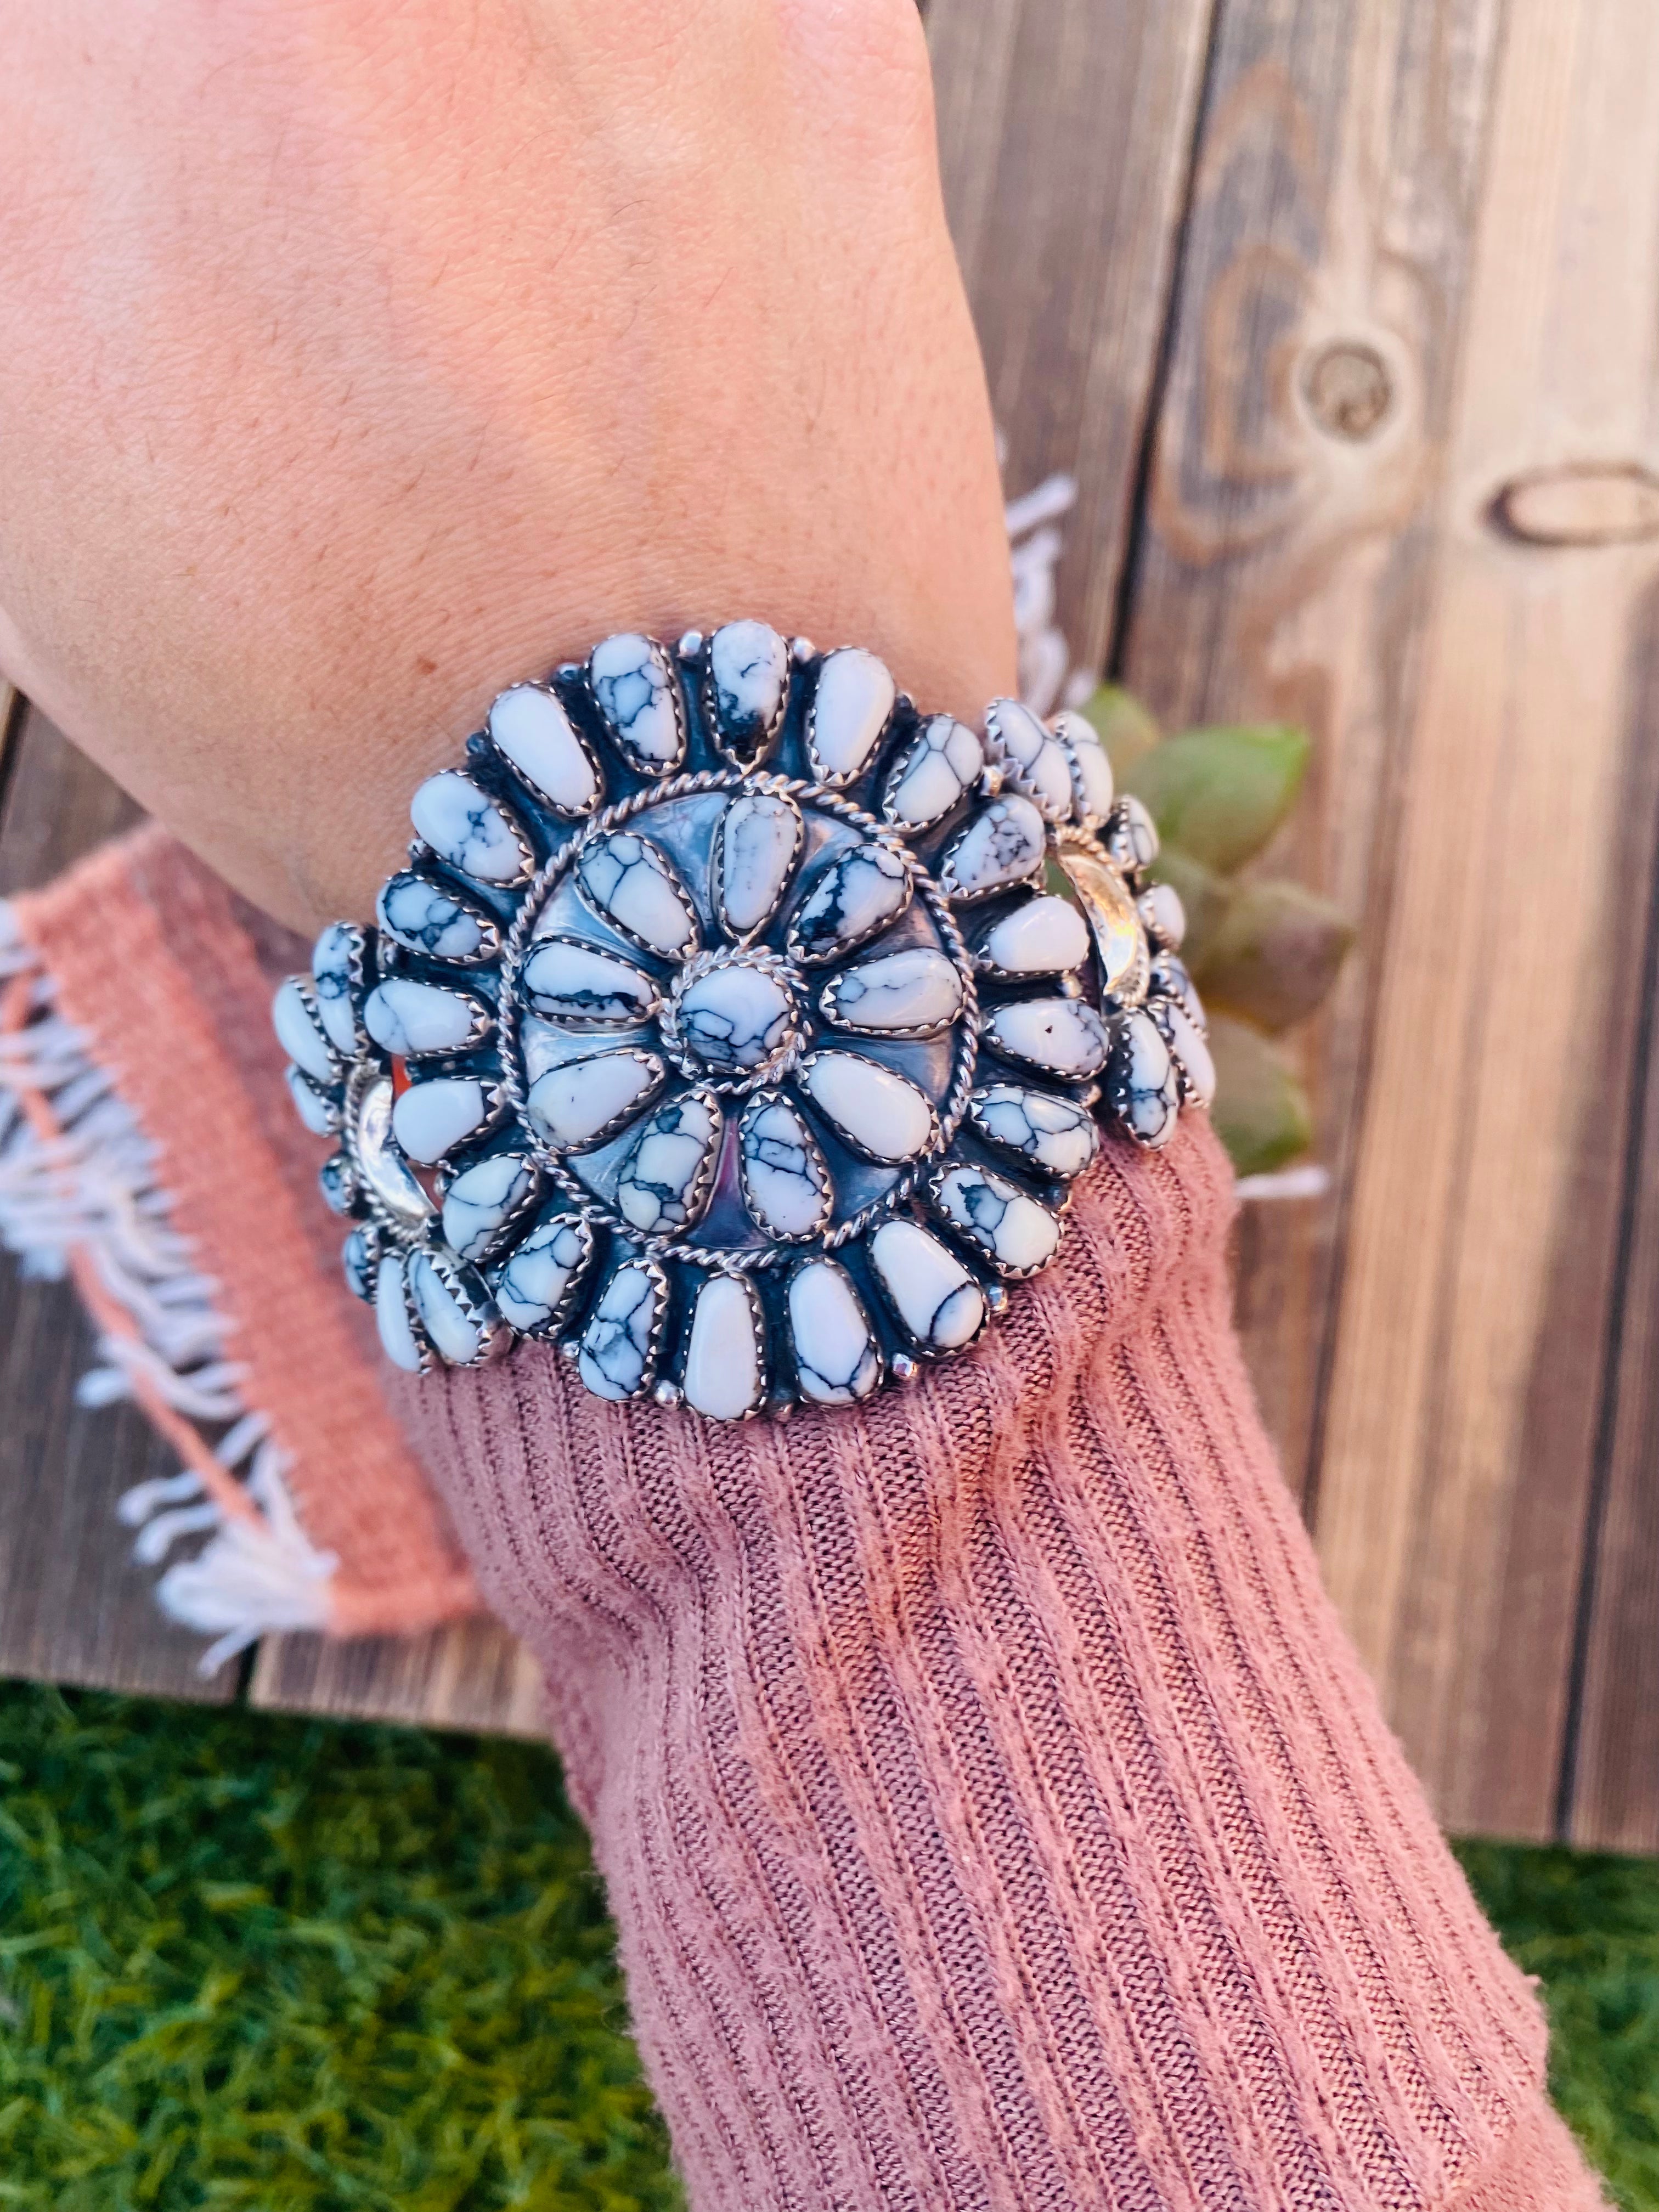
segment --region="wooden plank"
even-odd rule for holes
[[[1209,30],[1212,0],[932,0],[927,13],[946,206],[984,354],[994,409],[1006,441],[1006,483],[1018,495],[1059,471],[1077,478],[1078,501],[1058,574],[1058,618],[1080,665],[1105,664],[1185,189],[1193,125]]]
[[[1455,1826],[1541,1837],[1559,1817],[1584,1532],[1593,1500],[1599,1375],[1618,1274],[1620,1154],[1640,979],[1631,921],[1651,873],[1652,793],[1628,671],[1649,627],[1652,537],[1606,526],[1628,477],[1528,485],[1534,471],[1651,459],[1659,210],[1659,22],[1643,0],[1346,0],[1310,16],[1279,0],[1231,0],[1224,6],[1125,671],[1172,719],[1262,712],[1307,720],[1321,739],[1312,802],[1276,857],[1363,917],[1362,950],[1312,1060],[1322,1131],[1339,1195],[1328,1211],[1252,1218],[1243,1297],[1263,1397],[1312,1510],[1328,1579],[1444,1818]]]
[[[94,1341],[67,1285],[23,1282],[12,1261],[0,1260],[0,1673],[222,1702],[234,1696],[239,1670],[232,1664],[205,1681],[197,1670],[203,1640],[167,1623],[154,1601],[154,1571],[134,1563],[115,1505],[131,1484],[176,1472],[176,1465],[133,1407],[85,1411],[73,1402],[77,1378],[96,1362]],[[88,847],[129,823],[136,811],[109,781],[31,712],[17,733],[15,756],[5,763],[3,812],[0,812],[0,896],[43,883]]]
[[[421,1637],[366,1638],[337,1644],[316,1637],[269,1638],[259,1647],[247,1686],[250,1703],[264,1707],[536,1737],[546,1734],[540,1670],[527,1650],[494,1621],[480,1617]]]

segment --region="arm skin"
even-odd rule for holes
[[[247,894],[295,927],[362,913],[405,839],[407,794],[478,722],[494,691],[625,626],[665,635],[748,612],[825,644],[868,642],[923,703],[974,714],[1012,682],[1014,648],[999,487],[984,380],[940,204],[927,57],[912,0],[66,0],[0,16],[0,666],[131,791]]]

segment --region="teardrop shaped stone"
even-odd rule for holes
[[[976,1246],[1000,1273],[1018,1278],[1031,1275],[1046,1267],[1057,1251],[1060,1238],[1060,1222],[1031,1195],[1005,1177],[975,1166],[963,1165],[950,1170],[937,1184],[934,1203],[950,1226]]]
[[[312,957],[313,991],[318,1018],[331,1043],[344,1057],[354,1055],[360,1042],[353,997],[362,981],[367,949],[365,931],[354,925],[337,921],[325,928],[316,940]]]
[[[808,724],[808,757],[814,776],[820,782],[836,785],[852,780],[869,763],[896,705],[896,690],[891,673],[876,656],[861,647],[848,647],[830,653],[822,662]]]
[[[977,734],[950,715],[939,714],[927,720],[888,773],[883,803],[883,816],[902,832],[915,833],[938,823],[976,784],[985,770],[984,747]]]
[[[592,1394],[618,1401],[640,1395],[651,1379],[666,1293],[665,1281],[659,1269],[646,1261],[625,1263],[611,1276],[582,1333],[578,1364],[581,1380]]]
[[[1043,866],[1046,851],[1046,828],[1042,816],[1030,800],[1015,793],[985,803],[945,850],[940,876],[947,897],[974,901],[1026,882]]]
[[[383,1075],[367,1087],[356,1107],[354,1150],[363,1182],[380,1206],[405,1228],[420,1229],[430,1219],[434,1207],[394,1141],[392,1125],[394,1095],[391,1077]]]
[[[451,1182],[442,1199],[441,1217],[444,1240],[462,1260],[477,1262],[485,1260],[534,1200],[540,1181],[533,1164],[524,1154],[508,1152],[496,1154],[464,1170]]]
[[[422,1165],[434,1165],[487,1124],[492,1111],[492,1100],[485,1083],[475,1076],[440,1077],[414,1083],[396,1099],[392,1114],[392,1133],[405,1156]]]
[[[789,934],[790,951],[805,964],[817,964],[848,951],[886,927],[903,912],[911,898],[911,876],[896,852],[866,841],[848,848],[821,874],[793,921]]]
[[[371,1038],[393,1057],[416,1057],[465,1051],[481,1042],[489,1027],[489,1009],[470,996],[406,976],[392,976],[380,982],[364,1002],[364,1023]]]
[[[271,1003],[272,1025],[278,1041],[291,1060],[318,1084],[327,1087],[339,1079],[339,1072],[331,1046],[323,1034],[303,981],[298,977],[289,977],[278,987]]]
[[[1110,1105],[1124,1133],[1148,1149],[1160,1149],[1175,1133],[1179,1112],[1179,1082],[1167,1043],[1150,1016],[1143,1009],[1130,1015],[1121,1025],[1114,1046],[1106,1087]]]
[[[343,1241],[341,1252],[342,1273],[349,1291],[362,1302],[373,1303],[375,1291],[375,1281],[379,1259],[378,1239],[367,1224],[355,1226]]]
[[[898,1073],[855,1054],[829,1050],[813,1054],[803,1066],[799,1078],[809,1097],[847,1143],[870,1158],[884,1164],[899,1164],[921,1157],[937,1139],[938,1125],[931,1103],[917,1086]]]
[[[642,1126],[625,1158],[617,1188],[617,1207],[631,1225],[647,1236],[678,1235],[700,1217],[708,1201],[722,1127],[719,1108],[711,1095],[693,1089],[659,1106]]]
[[[712,1274],[697,1296],[687,1345],[682,1382],[685,1403],[710,1419],[739,1419],[758,1408],[764,1394],[761,1316],[756,1294],[747,1280],[733,1275]]]
[[[525,1103],[532,1126],[553,1152],[575,1151],[601,1140],[643,1109],[665,1080],[664,1063],[653,1054],[632,1050],[586,1056],[547,1070],[531,1087]]]
[[[981,947],[981,960],[999,975],[1012,975],[1065,973],[1078,968],[1089,957],[1089,931],[1081,913],[1069,901],[1056,896],[1042,896],[1028,900],[1004,916],[988,934]]]
[[[994,700],[987,713],[987,750],[1001,768],[1009,784],[1031,799],[1046,819],[1058,823],[1069,819],[1073,807],[1072,769],[1066,750],[1030,710],[1016,700]]]
[[[548,1020],[586,1027],[632,1028],[649,1020],[660,1005],[660,994],[653,980],[613,952],[573,939],[552,938],[538,941],[526,958],[520,976],[523,991],[534,1012]]]
[[[285,1078],[298,1118],[309,1133],[324,1138],[337,1133],[341,1125],[340,1109],[332,1099],[296,1066],[289,1066],[285,1071]]]
[[[657,845],[635,832],[621,830],[588,843],[577,863],[578,882],[589,903],[629,939],[665,957],[686,958],[697,949],[700,936],[694,908],[671,862]]]
[[[1158,856],[1159,841],[1155,822],[1142,801],[1133,793],[1125,793],[1115,800],[1099,835],[1109,858],[1121,869],[1132,872],[1150,866]]]
[[[834,977],[821,996],[820,1008],[825,1020],[835,1026],[864,1034],[931,1035],[948,1027],[961,1012],[963,996],[962,979],[954,963],[935,947],[917,945],[869,960]]]
[[[599,767],[559,697],[547,686],[528,683],[512,687],[496,698],[489,711],[487,727],[490,741],[536,794],[562,817],[575,818],[592,811],[604,794]]]
[[[987,1042],[1006,1056],[1055,1074],[1067,1081],[1084,1081],[1097,1074],[1106,1063],[1110,1042],[1097,1012],[1081,1000],[1042,998],[1011,1002],[995,1009],[985,1032]]]
[[[666,775],[680,766],[686,741],[677,679],[668,653],[657,641],[638,634],[621,633],[606,639],[593,649],[588,665],[589,684],[604,719],[631,765],[647,775]]]
[[[723,750],[748,765],[761,758],[781,725],[787,694],[789,665],[788,650],[783,640],[768,626],[752,619],[726,624],[714,632],[708,647],[708,689]]]
[[[830,1172],[820,1148],[796,1109],[777,1094],[763,1093],[749,1103],[740,1124],[738,1140],[740,1183],[745,1208],[758,1226],[780,1241],[792,1241],[817,1234],[827,1225],[834,1199]]]
[[[501,950],[500,929],[493,918],[447,885],[440,885],[418,872],[404,871],[392,875],[383,886],[376,906],[380,927],[389,937],[412,951],[462,964],[477,965],[495,959]]]
[[[818,1258],[806,1261],[791,1278],[787,1301],[792,1346],[800,1394],[810,1401],[829,1405],[849,1405],[867,1398],[880,1382],[883,1364],[872,1328],[845,1270],[832,1259]]]
[[[449,1365],[467,1365],[477,1360],[489,1344],[488,1311],[481,1316],[428,1252],[416,1251],[408,1261],[408,1283],[416,1311],[434,1352]]]
[[[743,939],[762,927],[774,915],[792,876],[805,837],[802,818],[793,801],[777,793],[747,792],[734,797],[723,813],[714,850],[713,902],[723,925],[731,934]]]
[[[542,1334],[556,1328],[592,1257],[594,1240],[592,1227],[578,1214],[556,1214],[538,1224],[492,1279],[496,1307],[509,1325],[526,1334]]]
[[[500,888],[527,881],[532,864],[529,845],[505,808],[462,771],[446,769],[418,787],[410,806],[410,817],[417,834],[442,860],[476,880]]]
[[[937,1238],[908,1218],[898,1217],[881,1224],[867,1243],[872,1266],[907,1334],[919,1347],[936,1353],[963,1348],[978,1334],[989,1312],[983,1290],[966,1267]]]
[[[974,1094],[969,1107],[970,1123],[989,1146],[1057,1179],[1071,1180],[1091,1164],[1098,1148],[1098,1127],[1091,1114],[1076,1099],[1011,1084],[989,1085]]]
[[[1141,892],[1135,904],[1148,934],[1163,950],[1178,951],[1184,939],[1187,925],[1184,906],[1174,885],[1167,883],[1156,883]]]
[[[1207,1108],[1213,1103],[1217,1085],[1217,1073],[1212,1053],[1203,1032],[1178,1000],[1155,1001],[1152,1009],[1183,1078],[1183,1095],[1193,1103]]]
[[[1112,768],[1097,732],[1084,714],[1067,709],[1054,717],[1050,727],[1066,754],[1071,772],[1073,820],[1087,827],[1104,820],[1114,802],[1115,788]]]
[[[404,1256],[393,1249],[382,1256],[375,1284],[374,1304],[378,1331],[382,1347],[393,1364],[405,1372],[420,1373],[427,1364],[427,1358],[416,1335],[410,1318]]]

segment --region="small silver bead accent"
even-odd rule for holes
[[[998,796],[1003,788],[1004,778],[1001,766],[988,762],[980,778],[979,789],[985,798],[993,799]]]
[[[994,1283],[986,1286],[984,1293],[988,1308],[994,1315],[1000,1315],[1006,1309],[1010,1297],[1006,1288],[1002,1283]]]
[[[1078,999],[1081,994],[1081,986],[1076,974],[1067,973],[1060,977],[1057,988],[1060,996],[1069,999]]]
[[[908,1353],[900,1352],[892,1357],[891,1371],[895,1378],[902,1383],[908,1383],[918,1372],[918,1363]]]
[[[678,1407],[682,1400],[682,1393],[679,1386],[665,1377],[656,1382],[653,1395],[657,1403],[666,1407]]]
[[[695,658],[700,651],[703,641],[703,634],[698,629],[689,629],[681,635],[677,649],[682,659],[690,660]]]
[[[811,641],[805,636],[796,636],[790,641],[791,653],[797,664],[805,664],[813,657],[816,649]]]
[[[795,1411],[794,1400],[786,1396],[779,1396],[770,1401],[764,1410],[770,1419],[780,1424],[785,1424],[792,1419]]]
[[[1081,1095],[1079,1103],[1085,1108],[1091,1110],[1099,1104],[1102,1095],[1100,1085],[1092,1083]]]
[[[581,1349],[580,1337],[566,1337],[559,1340],[557,1349],[561,1356],[573,1364],[579,1359]]]

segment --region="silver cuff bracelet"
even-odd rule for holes
[[[374,1305],[385,1351],[403,1369],[484,1361],[520,1335],[553,1340],[601,1398],[654,1397],[720,1420],[848,1404],[965,1346],[1059,1249],[1072,1182],[1094,1159],[1101,1132],[1154,1148],[1214,1089],[1200,1005],[1178,954],[1183,917],[1172,890],[1145,881],[1157,834],[1138,800],[1121,797],[1092,726],[1069,712],[1045,725],[1017,702],[993,702],[982,737],[947,715],[922,716],[869,651],[788,643],[759,622],[740,622],[666,646],[632,634],[497,698],[461,766],[434,775],[414,795],[410,864],[383,886],[375,930],[336,923],[318,939],[312,973],[283,984],[273,1012],[305,1126],[338,1142],[319,1177],[329,1206],[352,1222],[343,1257],[350,1288]]]

